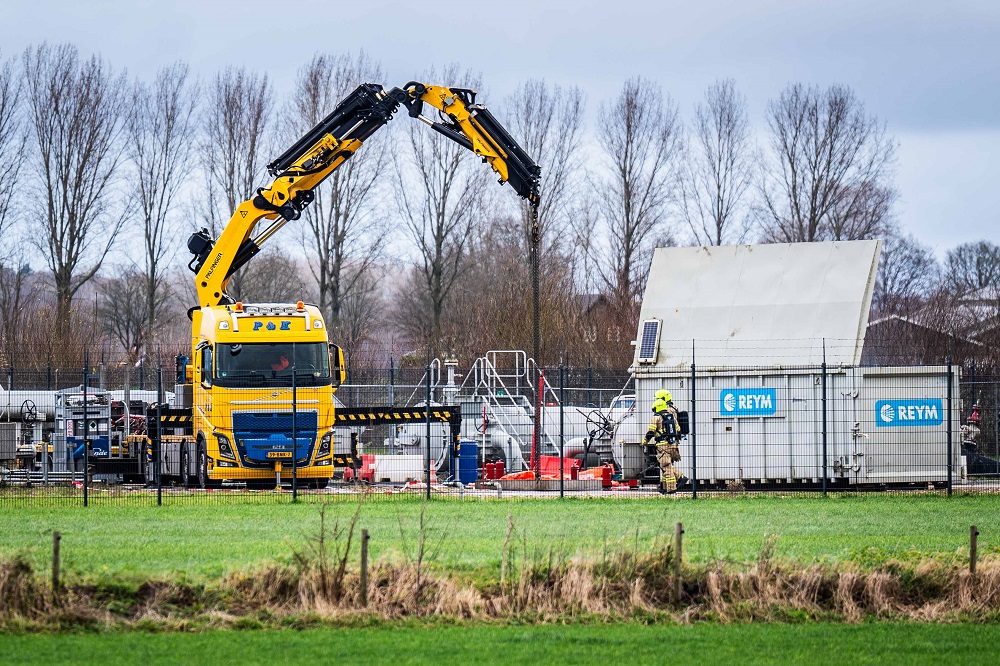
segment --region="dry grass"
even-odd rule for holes
[[[665,541],[643,551],[620,548],[591,557],[533,550],[509,518],[499,581],[474,581],[427,567],[430,551],[425,520],[421,519],[415,545],[404,560],[379,560],[370,569],[367,607],[361,608],[360,573],[352,563],[357,511],[348,525],[328,524],[323,511],[318,534],[286,564],[272,563],[233,573],[211,585],[193,585],[164,580],[149,580],[138,586],[65,583],[58,597],[23,558],[0,561],[0,630],[41,630],[74,627],[108,627],[180,630],[201,626],[240,628],[318,623],[351,624],[418,618],[424,621],[516,621],[538,622],[652,620],[683,622],[820,621],[907,620],[924,622],[993,621],[1000,619],[1000,558],[993,556],[981,561],[975,577],[954,563],[931,559],[915,562],[890,561],[867,571],[853,564],[801,566],[776,559],[774,541],[768,538],[756,563],[748,566],[716,564],[683,570],[683,599],[673,599],[674,576],[672,547]]]

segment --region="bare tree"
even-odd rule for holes
[[[305,286],[299,264],[294,258],[277,246],[268,246],[262,250],[244,270],[241,288],[241,297],[249,301],[270,302],[294,302],[303,298]]]
[[[238,205],[248,198],[265,175],[265,166],[270,148],[268,138],[274,105],[272,88],[267,76],[254,73],[241,68],[230,67],[215,77],[207,93],[203,138],[201,149],[206,188],[202,214],[213,236],[218,234],[234,213]],[[229,284],[229,292],[235,297],[241,296],[242,272],[236,272]]]
[[[4,239],[4,233],[9,226],[12,210],[12,206],[18,183],[18,174],[24,161],[27,136],[24,127],[22,105],[23,87],[13,59],[0,62],[0,240]]]
[[[339,335],[338,342],[352,358],[373,335],[384,310],[381,289],[381,276],[369,265],[358,275],[352,274],[357,269],[347,266],[347,274],[354,282],[353,288],[347,292],[341,302]]]
[[[31,270],[24,261],[23,250],[20,243],[10,241],[9,235],[19,172],[24,160],[26,140],[22,109],[23,88],[13,60],[5,60],[0,65],[0,333],[4,358],[9,364],[24,319],[25,303],[33,296],[26,287]]]
[[[146,338],[148,322],[147,297],[144,272],[133,266],[126,266],[116,271],[112,277],[100,281],[100,287],[96,314],[105,332],[113,336],[119,343],[124,351],[139,349],[149,342]]]
[[[491,218],[470,249],[470,265],[448,300],[448,311],[462,313],[457,317],[446,317],[442,325],[442,336],[450,350],[464,359],[480,355],[483,349],[530,349],[533,343],[532,316],[532,294],[525,271],[524,249],[520,238],[507,232],[509,227],[500,220]],[[540,331],[543,344],[540,363],[558,362],[557,355],[559,350],[578,347],[577,341],[572,338],[576,301],[571,262],[556,260],[553,253],[553,260],[544,264],[545,269],[540,285]]]
[[[690,228],[696,242],[701,245],[721,245],[731,242],[741,242],[747,234],[748,200],[747,195],[755,174],[756,160],[745,97],[737,91],[734,80],[724,79],[710,86],[706,93],[704,102],[696,105],[693,147],[685,165],[684,175],[680,182],[681,211]]]
[[[892,236],[895,232],[893,214],[893,207],[899,193],[891,186],[869,183],[846,189],[843,196],[838,197],[830,215],[825,237],[830,240],[853,240]]]
[[[580,155],[585,109],[585,97],[578,87],[563,88],[533,78],[521,84],[507,100],[506,115],[511,133],[538,165],[543,165],[541,188],[543,195],[538,213],[539,236],[543,255],[549,248],[559,246],[568,223],[571,206],[580,185],[583,171]],[[522,199],[520,203],[520,236],[523,247],[528,248],[531,241],[532,212],[530,203]]]
[[[536,163],[542,165],[541,199],[536,228],[533,217],[533,204],[519,198],[519,216],[498,216],[491,224],[491,229],[512,237],[528,260],[510,262],[505,268],[516,283],[534,285],[533,276],[538,275],[539,308],[543,293],[548,293],[561,276],[566,263],[577,249],[571,235],[571,210],[584,174],[581,149],[585,103],[583,94],[577,87],[565,88],[550,85],[541,80],[528,80],[519,86],[508,99],[505,109],[511,133]],[[537,341],[532,335],[532,353],[539,361],[555,349],[545,350],[546,343],[556,343],[551,337],[543,338],[540,328]],[[526,320],[514,315],[515,325],[533,331],[534,317]],[[533,313],[533,302],[522,314]],[[545,313],[539,312],[539,328]],[[509,195],[505,199],[512,202],[515,198]],[[484,256],[487,266],[492,263]],[[533,239],[537,241],[537,254]]]
[[[175,202],[190,173],[198,91],[188,81],[188,65],[178,63],[160,70],[152,86],[139,81],[134,84],[127,122],[129,153],[134,166],[135,197],[143,231],[143,280],[145,296],[145,325],[148,339],[157,329],[157,319],[168,298],[164,277],[166,265],[175,251],[178,226],[174,217],[176,210]]]
[[[919,307],[935,288],[939,279],[940,269],[931,249],[923,245],[911,235],[893,235],[885,238],[874,291],[872,307],[874,317],[878,318],[893,314],[907,315]]]
[[[385,244],[386,218],[380,210],[383,177],[388,162],[385,138],[376,134],[320,186],[315,202],[304,212],[303,245],[310,259],[310,269],[318,287],[318,304],[326,316],[333,335],[340,341],[344,336],[353,337],[353,333],[339,328],[347,326],[341,310],[349,300],[353,309],[369,309],[357,302],[358,298],[378,294],[370,285],[372,268]],[[309,130],[329,114],[341,100],[362,83],[383,80],[382,66],[362,51],[356,56],[346,54],[338,56],[318,54],[300,71],[291,102],[291,124],[300,135]]]
[[[944,270],[945,285],[954,294],[960,295],[988,288],[1000,288],[1000,246],[987,240],[962,244],[947,253]]]
[[[609,168],[596,189],[606,240],[594,245],[602,250],[597,254],[595,264],[617,314],[630,324],[637,318],[638,302],[648,272],[651,255],[656,243],[670,243],[670,231],[665,225],[667,210],[676,192],[681,148],[681,126],[675,104],[651,81],[635,78],[626,82],[617,98],[601,105],[599,113],[599,139],[606,154]]]
[[[481,167],[476,159],[463,147],[416,122],[407,127],[407,139],[396,160],[396,200],[405,228],[418,251],[417,274],[419,284],[410,285],[415,289],[415,305],[423,302],[429,315],[424,330],[429,346],[439,342],[442,319],[447,299],[466,266],[467,252],[472,232],[482,210],[489,170]],[[448,83],[461,83],[462,87],[477,88],[478,78],[469,72],[460,75],[457,66],[451,65],[438,74],[432,69],[425,77],[426,81],[442,80]]]
[[[21,336],[28,321],[27,313],[37,297],[40,285],[30,266],[23,260],[23,253],[13,250],[0,264],[0,339],[0,349],[6,362],[10,363],[15,352],[20,348]]]
[[[869,114],[850,88],[835,85],[825,90],[795,83],[784,89],[779,98],[768,105],[768,123],[773,154],[763,170],[760,215],[765,240],[780,242],[808,242],[827,239],[843,240],[869,238],[881,234],[888,224],[894,192],[892,177],[896,146],[895,141],[886,135],[884,124]]]
[[[77,291],[97,273],[128,215],[113,195],[122,155],[121,133],[126,85],[125,74],[114,75],[107,64],[95,57],[82,62],[75,47],[67,44],[54,47],[44,44],[27,50],[23,57],[31,137],[30,164],[38,190],[34,196],[45,205],[35,241],[45,256],[53,275],[57,304],[57,335],[64,335],[70,326],[72,300]]]

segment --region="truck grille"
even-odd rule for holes
[[[292,463],[293,455],[297,464],[307,465],[311,458],[317,435],[318,413],[314,411],[297,412],[295,421],[294,452],[293,447],[292,418],[291,412],[238,412],[233,414],[233,434],[239,454],[245,465],[249,467],[269,467],[275,462]]]

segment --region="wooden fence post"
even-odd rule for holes
[[[360,591],[360,601],[362,607],[367,607],[368,603],[368,568],[369,542],[370,536],[367,529],[363,529],[361,543],[361,568]]]
[[[675,542],[674,546],[675,556],[675,600],[680,605],[682,598],[682,537],[684,533],[682,523],[678,522],[675,529]]]

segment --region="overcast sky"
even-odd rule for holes
[[[367,50],[387,70],[386,86],[401,85],[430,66],[454,62],[481,73],[493,109],[520,81],[531,77],[583,88],[587,95],[592,130],[597,103],[616,94],[625,79],[638,74],[659,82],[679,103],[686,119],[708,84],[730,76],[749,99],[755,123],[762,124],[766,102],[790,81],[851,85],[900,143],[897,183],[901,196],[897,210],[901,223],[941,253],[957,243],[986,237],[1000,242],[997,196],[1000,168],[1000,1],[853,0],[826,2],[804,0],[663,2],[578,0],[574,2],[386,2],[382,0],[310,2],[135,0],[128,2],[33,1],[4,3],[2,51],[6,57],[38,42],[73,42],[84,54],[97,53],[136,76],[148,78],[163,65],[182,59],[205,79],[226,65],[240,65],[267,72],[281,95],[290,88],[297,69],[317,51]]]

